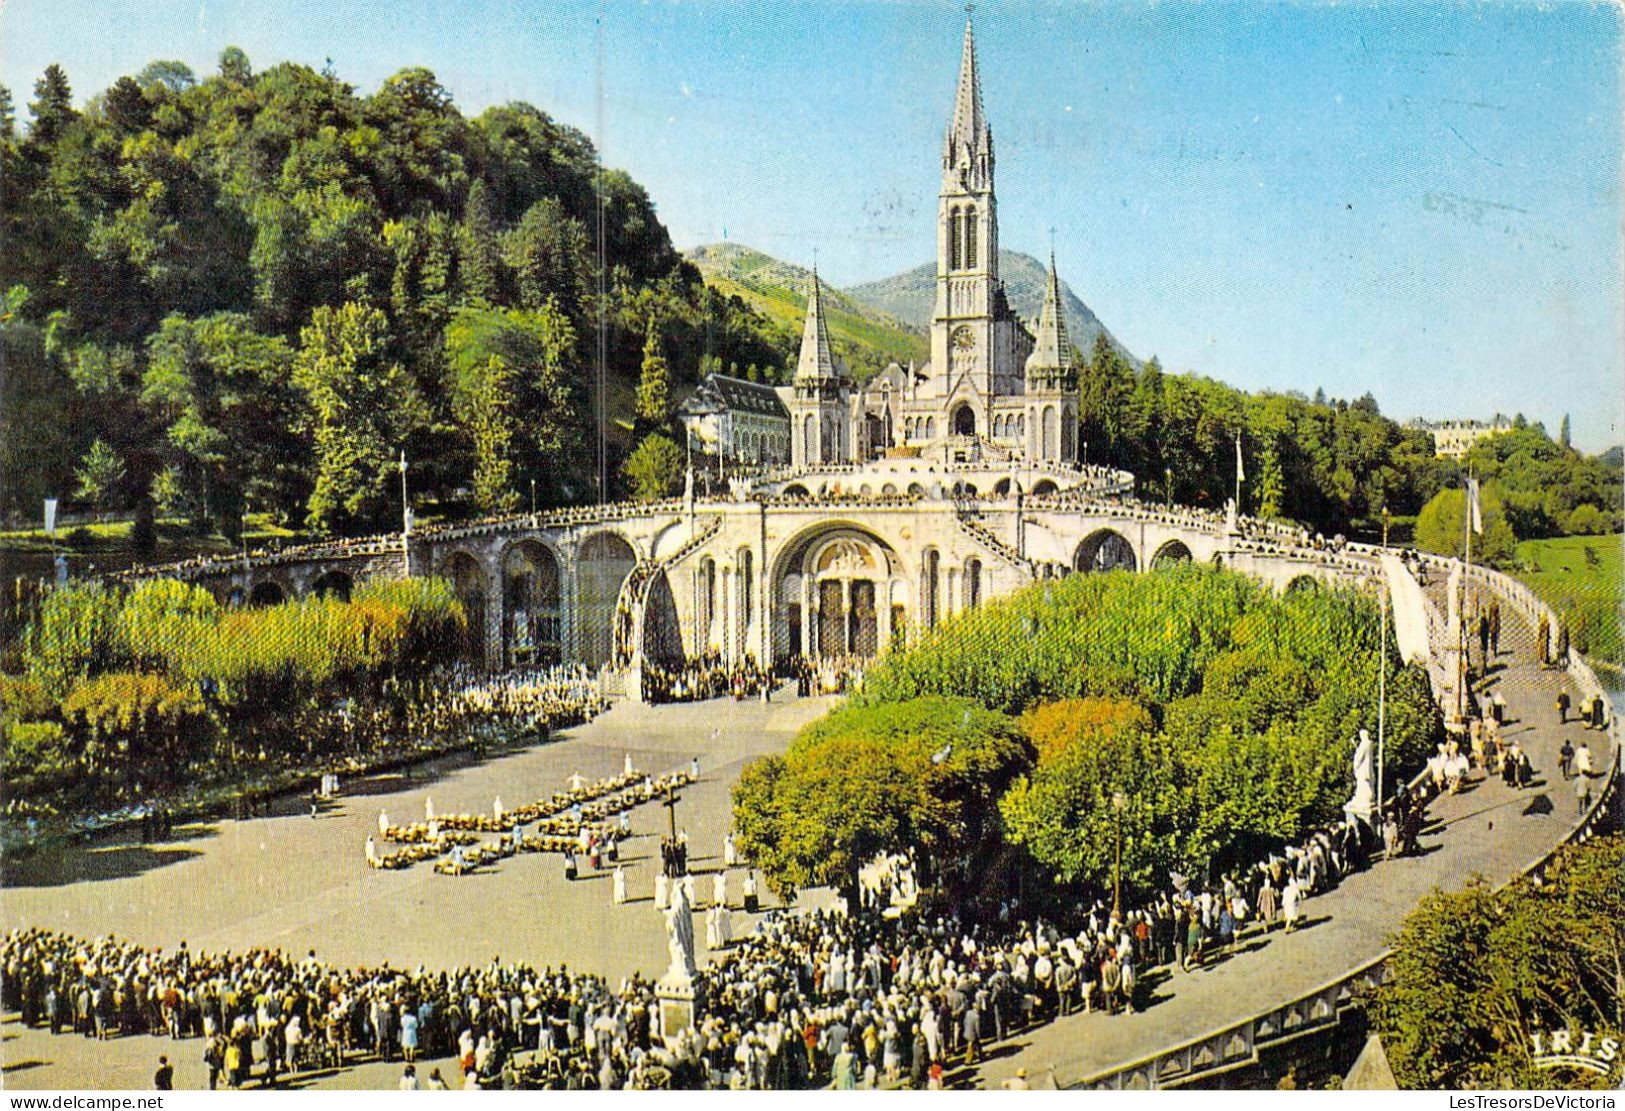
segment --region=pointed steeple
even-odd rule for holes
[[[1025,363],[1028,380],[1064,378],[1071,376],[1074,371],[1071,346],[1064,321],[1059,290],[1058,272],[1052,250],[1044,300],[1037,324],[1034,349]]]
[[[815,265],[812,276],[812,281],[795,377],[797,381],[845,379],[845,368],[833,352],[822,306],[821,285]]]
[[[973,28],[968,16],[963,41],[962,56],[953,114],[945,137],[944,160],[951,167],[962,159],[991,152],[991,134],[983,112]]]

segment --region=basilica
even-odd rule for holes
[[[983,112],[973,31],[967,21],[954,108],[944,138],[938,211],[936,292],[930,331],[930,360],[923,365],[892,363],[863,387],[855,384],[831,345],[815,270],[793,384],[782,391],[789,418],[790,462],[798,469],[885,459],[919,459],[949,465],[1070,464],[1077,460],[1078,370],[1066,332],[1053,256],[1042,310],[1036,322],[1024,322],[1011,310],[1000,277],[993,132]]]

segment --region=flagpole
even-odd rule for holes
[[[403,527],[402,534],[403,574],[410,579],[411,573],[409,542],[411,523],[407,484],[407,474],[408,464],[404,446],[401,451],[399,467],[401,480],[402,518]]]

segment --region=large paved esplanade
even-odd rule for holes
[[[1010,467],[935,464],[901,459],[800,469],[733,479],[728,495],[582,507],[481,521],[140,571],[176,575],[212,588],[225,602],[266,603],[313,592],[340,591],[369,576],[433,573],[452,581],[471,619],[470,660],[491,668],[558,661],[622,667],[717,652],[725,659],[773,662],[796,656],[870,656],[965,609],[1043,578],[1117,568],[1148,570],[1171,560],[1221,563],[1284,588],[1303,576],[1318,581],[1371,577],[1378,568],[1371,550],[1317,545],[1301,531],[1220,513],[1145,504],[1134,499],[1132,475],[1105,469],[1062,465]]]

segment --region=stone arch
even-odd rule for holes
[[[976,609],[981,603],[984,591],[983,576],[983,566],[980,559],[973,557],[965,562],[963,578],[963,606],[966,611]]]
[[[1079,543],[1074,555],[1073,569],[1079,572],[1105,571],[1120,569],[1131,571],[1137,570],[1139,562],[1135,551],[1129,540],[1114,529],[1106,527],[1096,530]]]
[[[476,557],[466,551],[458,550],[447,557],[441,567],[441,575],[451,583],[454,594],[463,608],[467,623],[459,647],[460,657],[477,667],[485,666],[485,645],[487,581],[485,573]]]
[[[276,581],[267,579],[254,584],[249,594],[249,604],[253,606],[270,606],[280,604],[286,600],[287,593],[282,585]]]
[[[803,435],[803,462],[809,466],[821,461],[815,417],[809,413],[804,418],[802,429]]]
[[[804,499],[810,498],[810,494],[808,490],[805,486],[798,483],[793,483],[783,488],[782,495],[787,498]]]
[[[741,651],[745,648],[751,627],[755,619],[756,593],[754,554],[749,547],[740,547],[734,559],[737,601],[733,611],[736,616],[736,625]]]
[[[1181,540],[1173,539],[1162,544],[1153,555],[1150,561],[1150,569],[1156,569],[1181,563],[1190,563],[1193,559],[1193,554],[1187,545]]]
[[[901,561],[893,546],[871,528],[853,521],[836,519],[812,524],[785,542],[772,564],[770,579],[775,639],[772,649],[776,661],[804,653],[817,657],[874,656],[888,643],[891,625],[886,607],[897,582],[906,580]]]
[[[963,401],[954,406],[949,415],[951,435],[972,436],[976,435],[976,414],[974,408],[967,402]]]
[[[1012,493],[1013,487],[1012,479],[1007,476],[998,480],[992,488],[992,495],[999,498],[1008,497]]]
[[[940,554],[936,548],[932,547],[926,549],[922,556],[921,585],[921,605],[920,610],[923,628],[928,631],[935,628],[940,618],[940,599],[941,563]]]
[[[1031,491],[1034,496],[1039,496],[1052,495],[1058,492],[1058,486],[1052,479],[1044,478],[1035,483]]]
[[[665,666],[680,665],[685,657],[681,625],[670,583],[666,573],[663,569],[656,572],[650,582],[645,602],[642,651],[644,658]]]
[[[882,485],[881,492],[883,496],[894,497],[898,495],[898,489],[895,483],[888,482]]]
[[[696,569],[695,590],[695,607],[694,654],[699,655],[709,651],[718,610],[718,576],[716,560],[707,554],[700,559]]]
[[[348,573],[341,570],[334,569],[327,571],[312,582],[310,589],[312,595],[320,597],[334,597],[348,602],[354,589],[353,579]]]
[[[928,416],[925,421],[925,439],[932,440],[936,438],[934,417]]]
[[[1309,573],[1302,573],[1290,579],[1285,585],[1285,593],[1295,593],[1303,591],[1317,591],[1321,589],[1323,584],[1317,576]]]
[[[1046,461],[1053,461],[1057,456],[1057,449],[1059,438],[1059,419],[1056,407],[1050,404],[1042,409],[1042,428],[1040,450],[1040,458]]]
[[[576,557],[574,627],[577,659],[591,668],[597,668],[611,661],[614,645],[614,635],[620,590],[626,578],[637,562],[636,551],[624,537],[614,531],[599,531],[587,537],[579,547]]]
[[[548,666],[562,661],[562,605],[563,585],[562,564],[553,551],[538,539],[526,538],[513,543],[504,551],[501,566],[503,651],[508,666]]]

